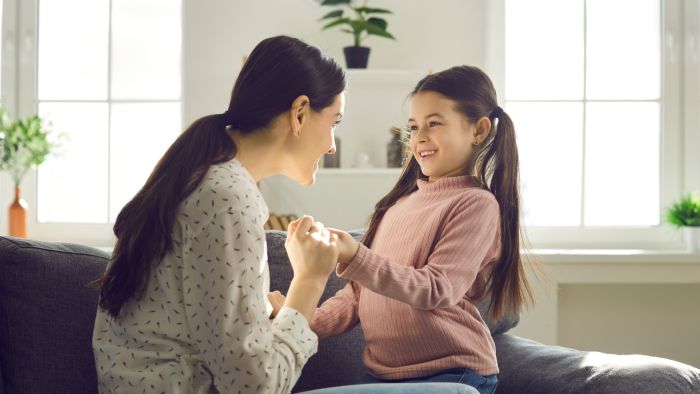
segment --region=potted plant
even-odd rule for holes
[[[328,22],[322,28],[323,31],[334,27],[341,26],[341,31],[353,35],[354,45],[343,48],[344,50],[347,68],[366,68],[368,61],[370,51],[369,47],[361,46],[363,40],[372,35],[383,37],[395,40],[394,36],[387,31],[388,22],[377,15],[393,14],[390,10],[379,8],[368,7],[365,0],[361,6],[357,6],[354,0],[321,0],[321,6],[327,6],[339,8],[324,15],[320,20]]]
[[[689,251],[695,253],[700,252],[700,195],[696,193],[688,193],[677,202],[671,205],[667,212],[666,218],[668,222],[678,228],[682,228],[684,233],[684,237],[688,245]]]
[[[27,237],[27,203],[21,196],[20,186],[22,180],[28,171],[43,163],[46,158],[58,144],[49,140],[50,131],[46,128],[41,118],[37,115],[33,115],[23,120],[11,121],[4,110],[0,107],[0,170],[7,171],[12,178],[15,189],[15,198],[9,209],[9,232],[11,236]]]

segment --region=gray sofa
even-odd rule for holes
[[[5,237],[0,237],[0,394],[96,393],[96,379],[91,344],[91,336],[97,300],[97,292],[86,287],[86,283],[98,276],[105,268],[109,256],[99,250],[79,245],[51,243]],[[627,356],[593,354],[566,348],[545,345],[505,333],[514,322],[502,322],[491,327],[497,347],[500,370],[498,393],[700,393],[700,370],[688,365],[654,357],[635,358],[631,363]],[[359,327],[343,335],[320,343],[318,352],[306,366],[295,391],[353,383],[365,370],[360,360],[363,340],[361,331]],[[292,275],[284,248],[284,232],[268,232],[267,237],[272,288],[285,291]],[[324,300],[343,286],[343,281],[333,276],[324,295]]]

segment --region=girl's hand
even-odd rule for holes
[[[300,279],[321,280],[326,281],[336,265],[338,258],[337,236],[325,229],[321,223],[315,221],[311,216],[305,215],[289,224],[285,246],[296,278]]]
[[[284,304],[285,300],[285,296],[279,291],[276,291],[268,293],[268,298],[273,308],[273,310],[270,316],[271,319],[275,318],[281,308]]]
[[[337,242],[339,254],[338,261],[340,263],[346,263],[350,261],[356,254],[359,248],[360,243],[354,239],[351,235],[344,231],[332,228],[328,228],[328,232],[329,231],[337,236]]]

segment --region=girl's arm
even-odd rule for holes
[[[435,244],[426,264],[420,268],[416,268],[411,264],[397,264],[384,257],[375,254],[365,246],[360,244],[355,255],[349,261],[339,263],[336,271],[339,276],[356,282],[374,292],[409,304],[418,309],[434,309],[458,303],[472,286],[484,262],[488,262],[488,255],[496,257],[500,249],[499,230],[499,207],[494,198],[486,193],[478,193],[456,207]],[[339,244],[349,241],[347,237],[339,234]]]
[[[337,292],[335,296],[325,301],[314,313],[310,325],[312,330],[318,335],[319,339],[324,339],[330,337],[339,335],[353,328],[359,321],[358,311],[360,288],[355,282],[348,282],[344,288]]]

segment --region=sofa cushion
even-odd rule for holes
[[[79,245],[50,243],[6,237],[0,237],[0,361],[6,393],[97,393],[96,376],[91,341],[98,295],[96,290],[87,288],[86,284],[98,277],[106,267],[108,256],[99,250]]]
[[[618,355],[595,352],[585,352],[558,346],[550,346],[515,336],[506,334],[494,337],[500,370],[498,390],[498,394],[516,394],[520,393],[541,394],[574,394],[585,393],[608,394],[651,394],[666,393],[683,394],[700,393],[700,369],[678,362],[656,357],[637,355]]]

